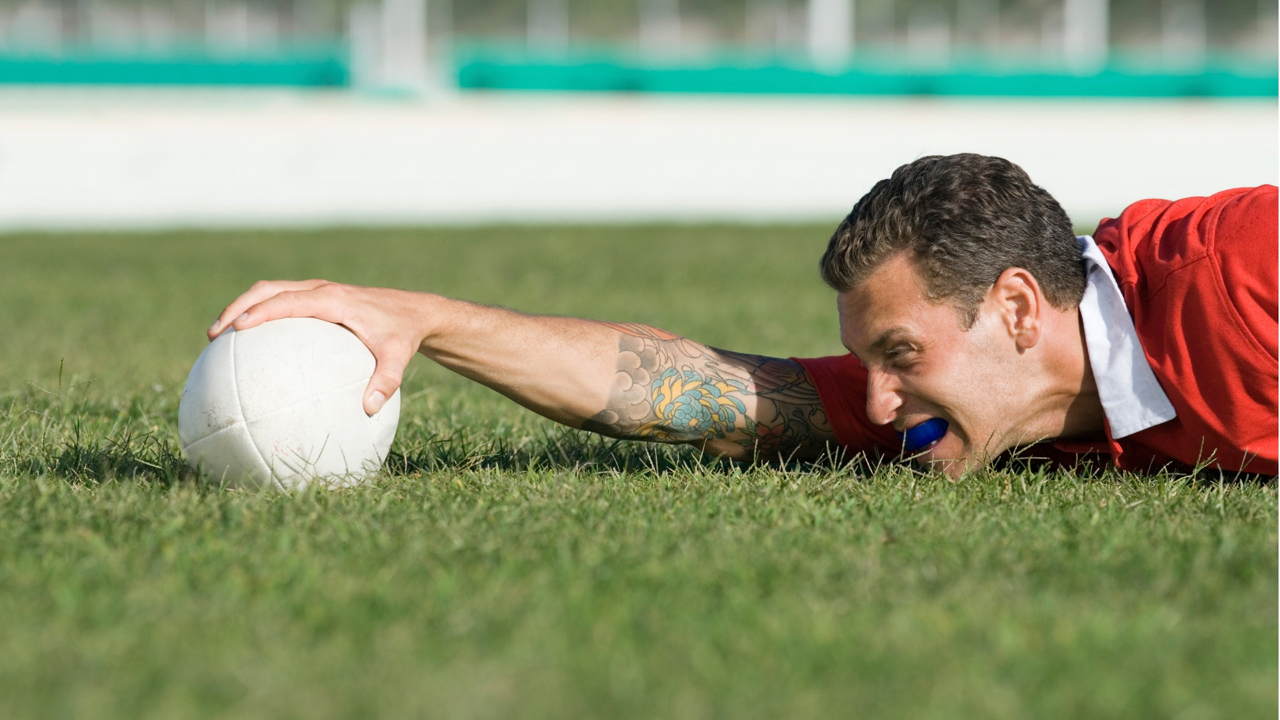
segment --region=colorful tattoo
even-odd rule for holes
[[[701,443],[705,448],[742,459],[813,459],[822,455],[835,440],[815,387],[802,366],[793,360],[742,354],[715,349],[645,325],[601,323],[620,332],[618,370],[608,407],[583,425],[584,429],[614,437],[662,442]]]
[[[746,407],[737,395],[748,393],[746,384],[732,380],[708,378],[700,373],[687,369],[668,368],[654,381],[649,400],[656,418],[640,427],[636,433],[651,436],[656,440],[678,441],[706,436],[723,437],[736,427],[740,416],[746,418]]]

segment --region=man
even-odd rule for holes
[[[1100,226],[1094,238],[1076,238],[1060,205],[1014,164],[999,158],[959,155],[927,157],[903,166],[860,200],[832,237],[821,264],[824,280],[836,290],[842,337],[851,355],[813,359],[781,359],[719,350],[651,327],[529,315],[421,293],[307,282],[260,282],[226,308],[208,332],[213,339],[230,325],[242,330],[278,317],[311,316],[343,324],[368,344],[379,364],[365,396],[365,411],[375,413],[395,389],[416,351],[558,422],[619,438],[698,444],[707,452],[742,460],[766,457],[814,459],[836,444],[855,452],[901,455],[902,439],[923,428],[946,430],[917,453],[916,459],[953,477],[1023,445],[1062,463],[1101,452],[1121,468],[1143,472],[1209,466],[1223,471],[1277,474],[1277,191],[1270,186],[1178,201],[1142,201]]]

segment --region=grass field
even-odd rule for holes
[[[644,322],[738,351],[808,356],[839,351],[832,298],[815,276],[826,228],[649,227],[0,237],[0,717],[153,718],[818,718],[1274,718],[1277,713],[1277,520],[1275,483],[1002,470],[955,481],[892,466],[745,467],[707,461],[691,451],[606,441],[561,429],[418,358],[410,369],[398,438],[385,473],[367,488],[286,496],[206,489],[191,480],[176,444],[176,413],[182,382],[218,309],[257,277],[310,277],[431,290],[528,310]]]

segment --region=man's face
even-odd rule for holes
[[[1018,431],[1020,389],[1016,346],[994,302],[984,301],[975,324],[965,331],[960,313],[950,305],[929,302],[914,266],[904,253],[888,259],[860,286],[837,297],[843,343],[868,367],[868,416],[875,424],[892,424],[900,433],[936,416],[950,423],[945,437],[918,455],[919,461],[953,476],[984,462],[1024,439]]]

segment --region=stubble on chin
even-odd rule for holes
[[[988,466],[998,453],[993,453],[988,449],[976,450],[966,441],[955,456],[943,458],[933,457],[918,457],[914,460],[928,470],[938,472],[953,480],[957,480],[967,473]]]

